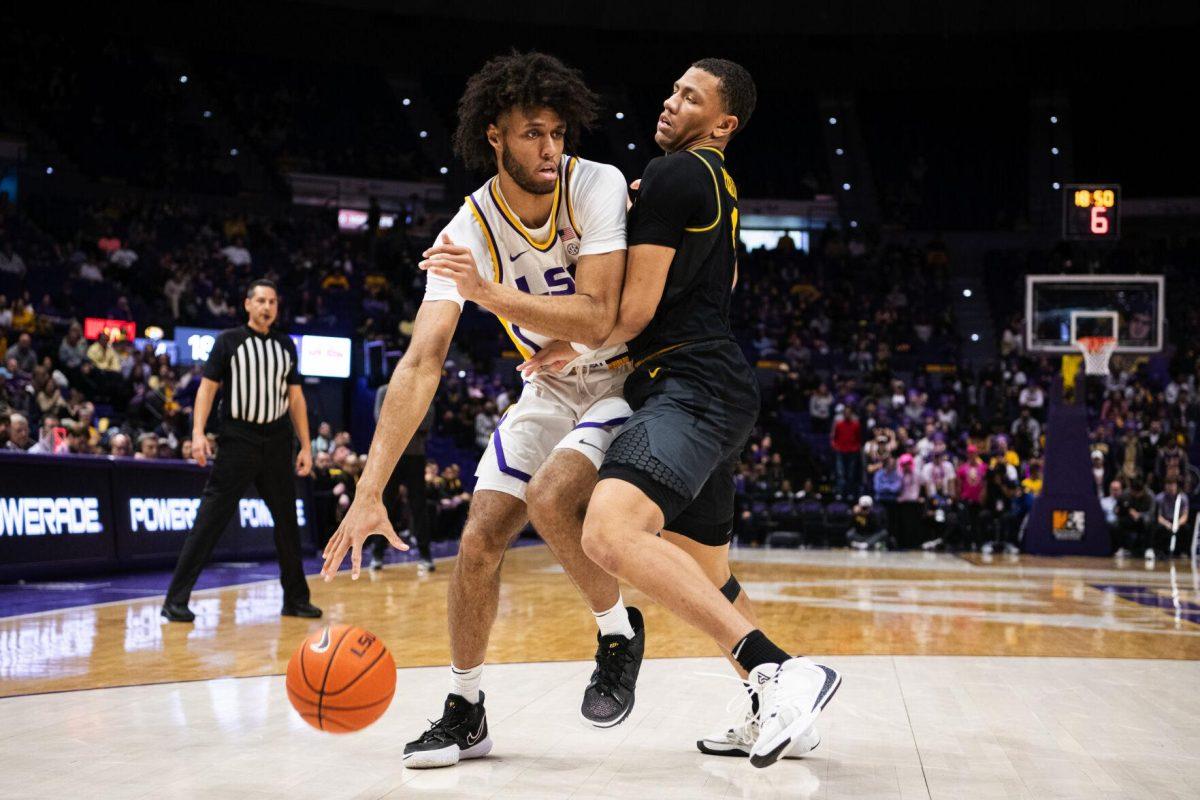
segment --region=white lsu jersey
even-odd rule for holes
[[[565,295],[575,293],[574,266],[584,256],[626,249],[626,189],[623,174],[612,166],[564,155],[560,164],[551,213],[546,224],[539,230],[528,230],[506,204],[495,176],[468,197],[444,231],[455,244],[470,247],[481,276],[528,293],[542,295]],[[527,359],[553,339],[498,317],[519,353]],[[628,363],[624,344],[585,353],[571,362],[571,367],[603,363],[615,368]],[[452,280],[428,273],[424,301],[451,300],[462,306],[464,301]]]

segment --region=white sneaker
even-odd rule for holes
[[[1154,550],[1151,548],[1147,548],[1144,553],[1145,560],[1150,561],[1155,561],[1156,557]]]
[[[925,542],[921,545],[921,549],[927,551],[931,551],[942,545],[943,539],[939,537]]]
[[[1127,548],[1122,547],[1117,550],[1114,556],[1115,558],[1120,559],[1128,558],[1131,554]]]
[[[981,554],[985,556],[989,556],[993,554],[994,548],[994,544],[990,542],[984,544],[981,548]]]
[[[1004,550],[1007,555],[1020,555],[1020,549],[1015,544],[1009,543],[1004,544]]]
[[[816,719],[840,687],[842,678],[836,670],[816,663],[806,657],[797,657],[784,662],[762,686],[760,698],[760,729],[758,737],[751,749],[750,760],[753,766],[763,768],[775,763],[805,732],[812,728]],[[763,665],[750,674],[750,682],[757,685],[773,665]]]
[[[866,542],[856,540],[851,543],[851,547],[856,550],[863,551],[867,550],[869,546]]]
[[[743,711],[738,723],[731,727],[697,741],[697,748],[703,753],[710,755],[737,757],[748,757],[758,737],[760,728],[759,715],[753,711],[753,704],[750,699],[756,692],[749,683],[743,682],[742,706]],[[800,758],[812,751],[820,744],[820,736],[814,726],[802,733],[784,753],[783,758]],[[760,668],[756,675],[764,675],[768,681],[773,676],[775,665],[765,665],[770,671]]]

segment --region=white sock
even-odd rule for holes
[[[593,612],[600,630],[601,636],[621,635],[629,639],[634,637],[635,633],[630,622],[627,610],[623,603],[623,598],[619,595],[616,604],[611,608],[601,612]]]
[[[473,704],[477,704],[480,700],[480,693],[479,689],[482,677],[483,663],[473,668],[463,670],[451,665],[452,693],[457,694]]]

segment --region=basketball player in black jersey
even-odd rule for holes
[[[803,657],[791,658],[733,604],[739,590],[734,579],[719,590],[704,570],[703,547],[723,548],[729,545],[734,513],[733,468],[757,418],[760,401],[756,376],[733,337],[729,317],[731,291],[736,278],[737,189],[725,165],[725,151],[732,137],[747,124],[756,100],[756,88],[747,70],[724,59],[704,59],[693,64],[675,84],[659,118],[655,138],[666,155],[649,162],[629,215],[627,268],[617,324],[606,343],[627,342],[635,370],[627,380],[624,393],[634,412],[610,447],[588,509],[583,536],[584,551],[605,570],[631,584],[714,638],[748,674],[751,687],[759,687],[759,730],[748,753],[754,766],[767,767],[813,734],[813,722],[841,684],[838,672]],[[555,364],[557,345],[527,362],[532,368]],[[663,530],[679,533],[698,547],[657,537]]]

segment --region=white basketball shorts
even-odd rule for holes
[[[581,452],[598,469],[616,432],[632,412],[623,395],[623,385],[629,370],[627,365],[614,369],[597,365],[586,371],[578,370],[566,375],[540,374],[526,384],[518,401],[510,407],[501,419],[477,468],[475,490],[492,490],[506,493],[524,501],[528,482],[554,449],[565,448]]]

